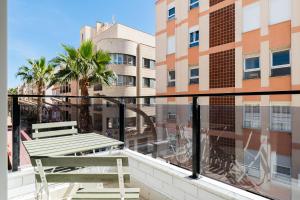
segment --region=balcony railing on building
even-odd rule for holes
[[[118,139],[125,142],[125,147],[143,154],[150,156],[191,171],[190,176],[195,179],[202,175],[266,197],[277,199],[294,199],[299,196],[300,152],[299,134],[300,105],[299,101],[300,91],[275,91],[273,92],[232,93],[156,96],[124,97],[115,97],[97,96],[85,97],[91,99],[89,109],[91,118],[90,122],[95,132],[113,138]],[[25,132],[30,138],[31,134],[31,124],[36,123],[37,109],[36,104],[31,104],[18,100],[26,96],[21,95],[10,96],[12,113],[13,129],[13,142],[12,171],[18,170],[20,166],[20,158],[24,152],[20,152],[20,141],[25,139],[19,132]],[[79,99],[83,97],[71,96],[52,96],[52,98],[59,98],[68,103],[43,104],[43,122],[64,121],[76,121],[80,124],[80,110],[82,105],[73,104],[68,99]],[[261,99],[268,99],[268,102],[262,103]],[[42,95],[41,98],[51,98]],[[27,96],[37,98],[38,96]]]

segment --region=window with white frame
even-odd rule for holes
[[[199,68],[190,68],[189,73],[189,84],[198,84],[199,82]]]
[[[285,51],[280,51],[272,52],[272,68],[277,68],[290,67],[290,50],[283,50]]]
[[[143,58],[143,66],[144,68],[153,69],[155,68],[155,60],[147,59],[148,58]]]
[[[192,47],[199,46],[199,30],[196,30],[196,28],[192,28],[191,30],[190,28],[189,35],[189,39],[190,37],[189,42],[189,47]]]
[[[167,50],[167,54],[171,54],[175,53],[175,36],[170,36],[169,38],[168,36]]]
[[[154,106],[155,102],[155,98],[147,97],[145,98],[144,99],[144,106]]]
[[[246,57],[244,61],[244,70],[245,72],[254,71],[259,71],[260,69],[260,59],[257,55],[256,57]]]
[[[274,105],[272,106],[271,107],[271,130],[275,131],[290,132],[291,130],[291,108],[290,106]]]
[[[246,104],[244,105],[243,114],[243,126],[244,128],[259,129],[261,126],[261,120],[260,109],[260,105],[258,104]]]
[[[169,7],[168,10],[168,19],[170,20],[175,19],[176,10],[174,5],[173,5]]]
[[[273,167],[272,171],[273,176],[276,180],[285,182],[290,180],[291,176],[291,157],[289,156],[277,154],[272,154],[271,157]]]
[[[112,53],[110,54],[111,58],[110,64],[123,65],[123,64],[127,65],[131,65],[136,66],[136,57],[131,55],[116,53]]]
[[[244,60],[244,79],[247,79],[260,78],[260,58],[257,56],[253,56],[249,57],[246,57]]]
[[[199,7],[199,0],[190,0],[190,9],[191,9]]]
[[[272,63],[271,72],[271,76],[280,76],[289,75],[291,74],[290,61],[290,50],[284,50],[280,51],[272,52],[272,57],[271,61]]]
[[[145,78],[144,76],[143,81],[143,87],[150,88],[155,88],[156,80],[152,78]]]
[[[117,75],[116,85],[119,86],[136,86],[136,77],[134,76],[121,75]]]
[[[168,119],[171,120],[176,120],[176,113],[172,112],[168,112]]]
[[[291,19],[291,15],[292,5],[291,0],[270,0],[269,13],[270,13],[269,16],[270,16],[269,23],[271,25],[279,23],[290,20]]]
[[[169,71],[168,74],[168,87],[174,87],[176,84],[176,76],[175,71]]]
[[[251,31],[257,29],[259,29],[261,25],[260,22],[261,21],[260,16],[260,4],[261,3],[257,2],[244,7],[243,10],[243,32],[246,32]]]

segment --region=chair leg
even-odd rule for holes
[[[41,194],[43,193],[43,189],[45,191],[46,195],[46,199],[49,200],[50,200],[48,185],[45,174],[42,164],[41,160],[39,159],[37,159],[36,162],[37,166],[37,170],[40,176],[41,181],[41,185],[42,185],[40,189]]]
[[[118,174],[119,184],[120,192],[121,200],[125,200],[125,193],[124,180],[124,176],[122,166],[122,159],[117,159],[117,168]]]

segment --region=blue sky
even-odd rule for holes
[[[37,58],[44,56],[48,59],[52,58],[58,53],[62,52],[61,43],[68,44],[78,47],[80,35],[80,28],[84,25],[89,25],[94,26],[96,21],[107,22],[111,22],[114,15],[117,22],[153,34],[155,31],[155,0],[9,0],[8,19],[8,87],[16,87],[21,82],[15,77],[18,67],[26,63],[26,59],[31,58]]]

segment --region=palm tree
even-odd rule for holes
[[[67,45],[63,45],[64,50],[66,54],[61,54],[52,60],[52,62],[56,67],[60,67],[60,70],[55,73],[50,85],[49,86],[53,85],[57,83],[66,83],[72,81],[76,81],[79,86],[81,92],[81,96],[87,97],[89,94],[88,88],[90,84],[99,83],[105,85],[110,85],[115,77],[114,72],[110,70],[106,67],[110,62],[110,55],[106,52],[100,50],[96,51],[93,42],[89,40],[82,43],[78,49]],[[81,132],[86,132],[91,130],[90,116],[89,111],[89,98],[81,98],[80,115],[80,126]]]
[[[39,59],[28,59],[27,61],[28,65],[24,65],[20,67],[16,75],[16,76],[21,78],[21,80],[27,84],[32,84],[36,86],[37,88],[37,95],[44,95],[46,86],[48,85],[52,77],[54,70],[54,69],[53,65],[47,62],[44,56]],[[41,97],[38,97],[37,101],[38,121],[41,122],[42,120],[42,101]]]
[[[9,88],[8,90],[8,94],[11,95],[16,95],[18,93],[18,89],[16,88]]]

